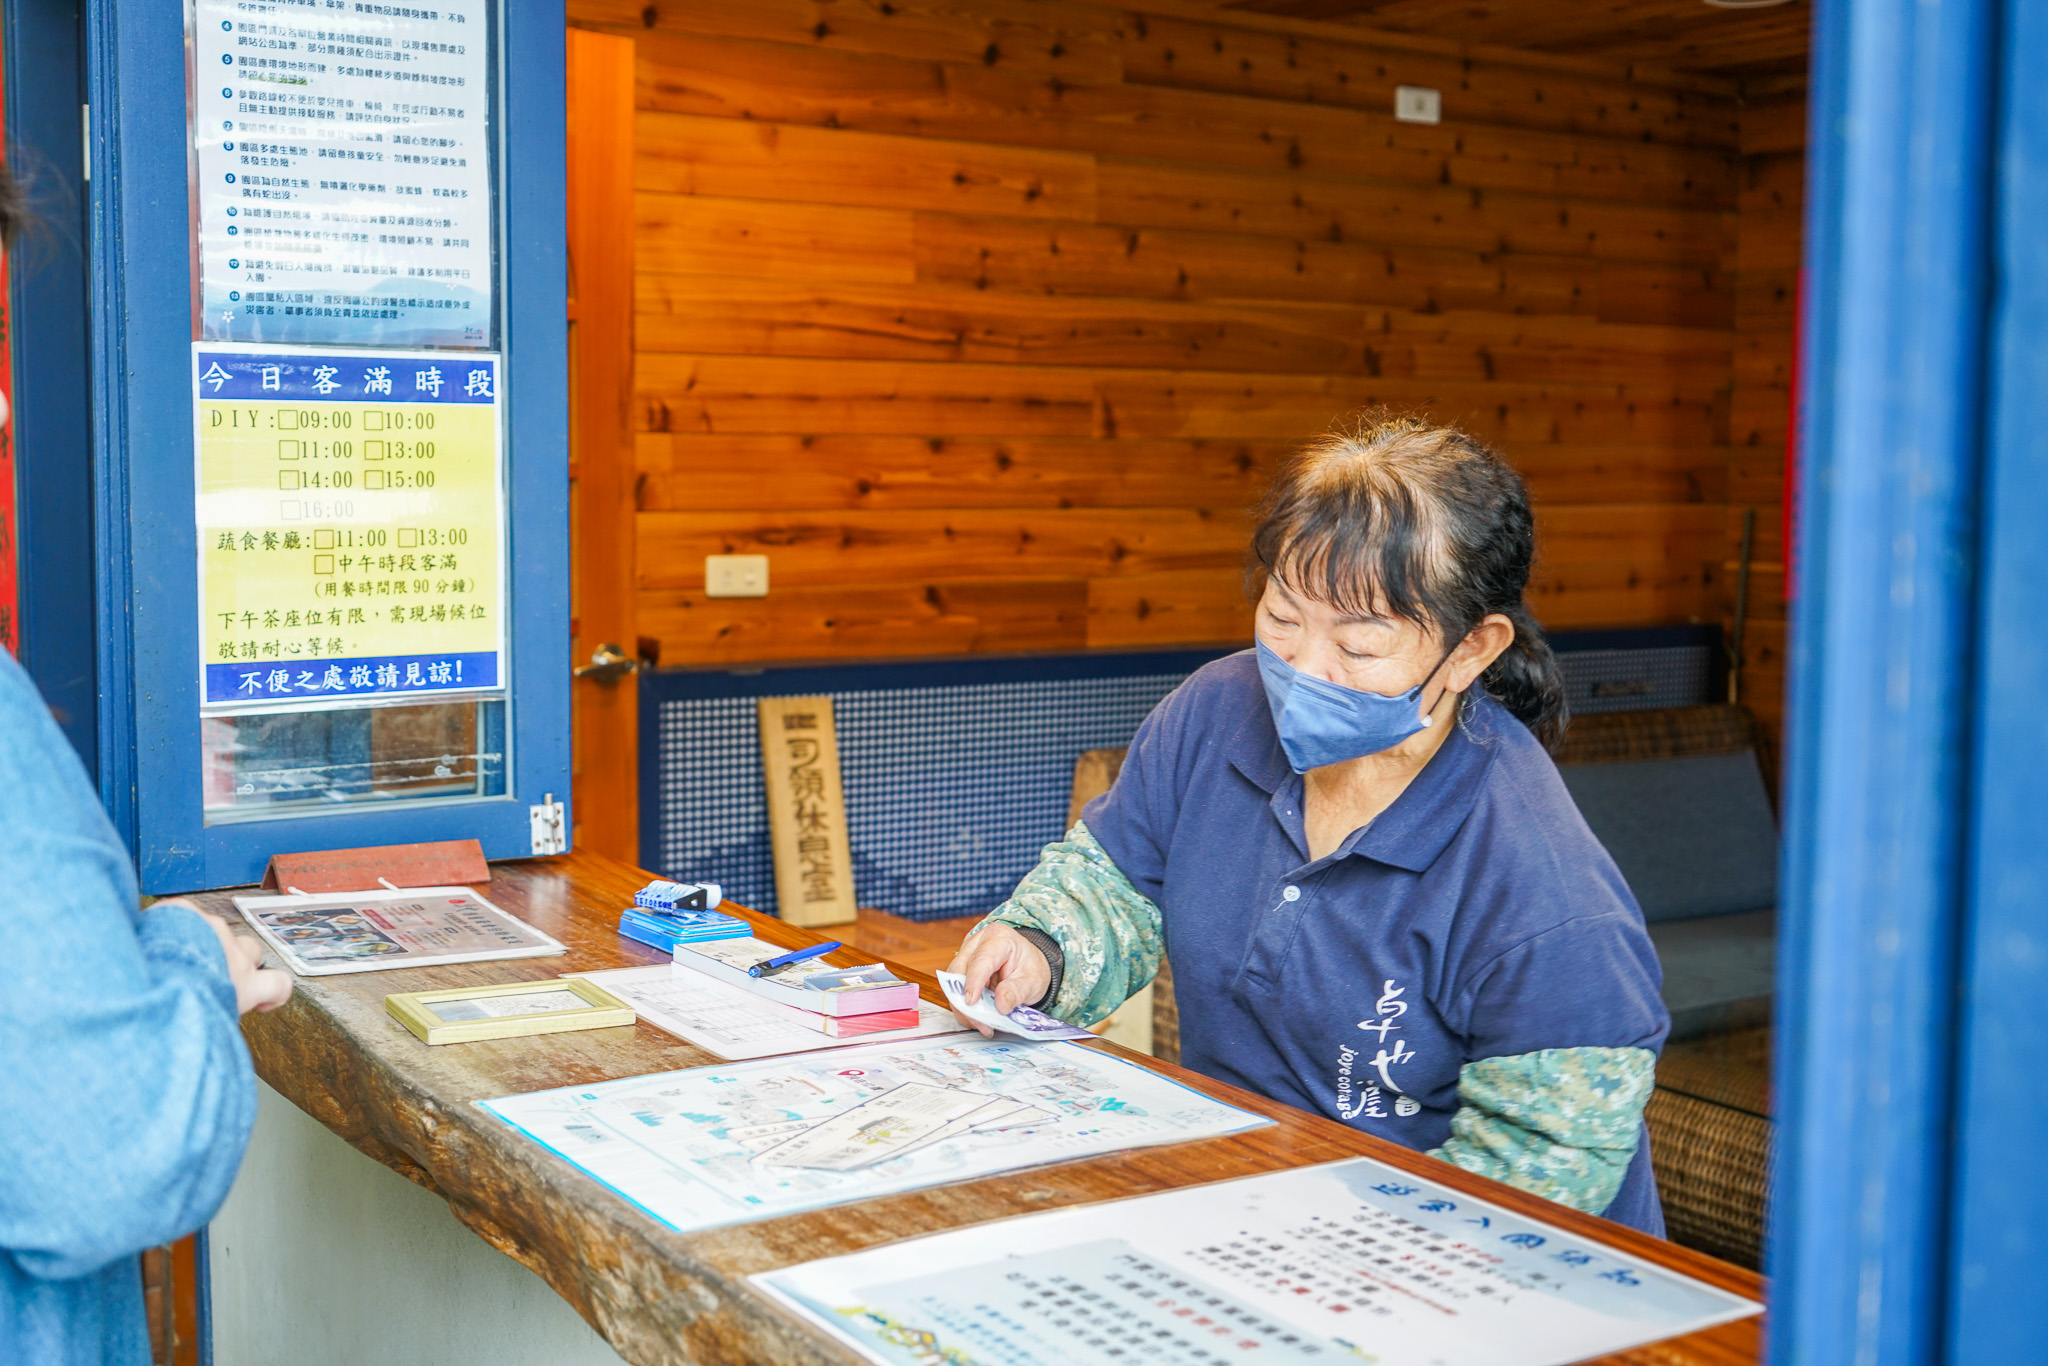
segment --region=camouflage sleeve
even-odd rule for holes
[[[1461,1067],[1458,1108],[1448,1140],[1430,1155],[1585,1212],[1600,1214],[1612,1203],[1638,1146],[1644,1109],[1654,1084],[1654,1054],[1643,1048],[1576,1047],[1481,1059]]]
[[[1084,1027],[1100,1022],[1153,979],[1164,951],[1159,907],[1140,893],[1109,857],[1083,822],[1077,822],[1062,841],[1045,846],[1038,864],[1023,879],[1011,897],[976,926],[976,931],[992,922],[1039,930],[1057,943],[1065,959],[1064,978],[1047,1014]]]

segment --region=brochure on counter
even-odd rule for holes
[[[771,1001],[818,1014],[842,1016],[916,1008],[918,989],[878,964],[839,969],[811,960],[753,977],[748,970],[788,953],[788,949],[751,937],[677,944],[672,963],[676,972],[707,975]]]
[[[901,1026],[878,1032],[839,1036],[830,1031],[844,1024],[880,1018],[896,1021],[902,1012],[839,1019],[780,1005],[703,974],[673,972],[668,965],[563,974],[588,979],[634,1007],[639,1018],[729,1061],[962,1032],[965,1028],[946,1010],[920,1001]]]
[[[314,976],[565,954],[564,945],[505,912],[466,886],[331,894],[249,895],[234,897],[235,908],[296,975]]]

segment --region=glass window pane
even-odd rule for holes
[[[424,704],[208,716],[201,721],[207,822],[280,814],[293,808],[327,808],[348,803],[378,803],[503,795],[506,766],[503,701]]]

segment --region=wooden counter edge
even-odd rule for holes
[[[1071,1186],[1084,1174],[1147,1166],[1172,1153],[1180,1177],[1197,1150],[1207,1147],[1209,1173],[1155,1187],[1202,1184],[1255,1171],[1212,1170],[1230,1146],[1271,1149],[1274,1137],[1302,1140],[1261,1172],[1363,1155],[1752,1299],[1763,1299],[1761,1278],[1746,1270],[1497,1183],[1347,1127],[1100,1040],[1087,1044],[1278,1122],[1283,1128],[1087,1158],[686,1235],[675,1232],[468,1103],[426,1094],[304,991],[277,1015],[251,1021],[247,1033],[260,1075],[295,1104],[365,1154],[444,1198],[457,1218],[496,1248],[539,1274],[624,1356],[649,1365],[686,1361],[847,1361],[844,1345],[789,1314],[745,1279],[759,1271],[974,1222],[1149,1193],[1021,1192],[1035,1207],[1018,1209],[1021,1185]],[[1760,1322],[1754,1318],[1600,1359],[1615,1366],[1719,1366],[1756,1361]],[[516,878],[522,866],[620,886],[643,884],[649,874],[598,856],[581,854],[499,867]],[[943,1206],[978,1193],[1003,1209],[899,1232],[887,1213],[898,1206]],[[796,948],[828,937],[729,905],[767,941]],[[945,1004],[933,976],[892,963],[929,1001]],[[548,959],[486,965],[547,975]],[[830,1249],[805,1227],[832,1220]],[[613,1233],[607,1248],[568,1233]],[[506,881],[479,889],[503,903]],[[721,1251],[735,1252],[744,1269],[722,1264]],[[832,960],[876,960],[844,949]]]

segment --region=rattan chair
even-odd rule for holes
[[[1759,1027],[1667,1046],[1657,1070],[1657,1085],[1645,1113],[1651,1137],[1651,1155],[1671,1240],[1752,1268],[1760,1267],[1773,1129],[1769,1093],[1770,1031]]]
[[[1750,1267],[1760,1266],[1773,1127],[1770,1100],[1770,1031],[1766,1025],[1727,1028],[1668,1044],[1657,1067],[1657,1086],[1646,1110],[1653,1162],[1671,1240]],[[1729,704],[1695,707],[1596,714],[1574,718],[1558,759],[1561,764],[1592,764],[1755,752],[1768,796],[1775,794],[1775,758],[1765,734],[1747,709]]]

